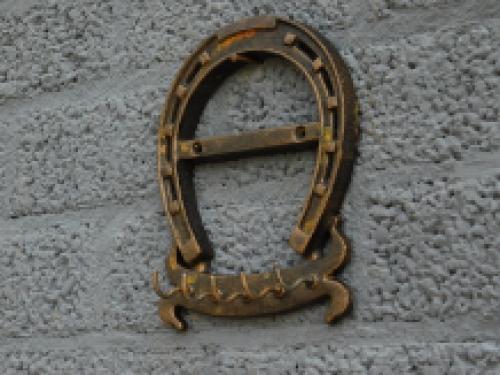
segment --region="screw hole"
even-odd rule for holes
[[[297,140],[298,139],[304,139],[306,135],[306,130],[304,126],[298,126],[295,131]]]
[[[197,142],[193,143],[192,149],[195,154],[200,154],[202,151],[202,144],[200,142]]]

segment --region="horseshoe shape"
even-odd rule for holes
[[[174,242],[170,255],[166,261],[166,271],[176,287],[167,293],[162,292],[158,284],[158,273],[154,273],[154,288],[160,298],[159,315],[165,323],[182,330],[187,327],[176,312],[180,306],[207,314],[226,316],[249,316],[282,312],[307,304],[328,295],[331,302],[325,321],[330,322],[342,316],[351,306],[352,300],[349,289],[332,277],[349,260],[350,248],[348,240],[341,234],[339,213],[344,195],[349,183],[355,157],[358,133],[357,104],[349,71],[336,49],[317,31],[288,19],[270,16],[257,16],[226,26],[204,41],[187,60],[174,80],[162,112],[157,143],[157,161],[160,190],[166,213],[172,228]],[[208,272],[214,254],[197,207],[193,179],[193,170],[195,163],[227,160],[255,155],[269,154],[317,147],[316,164],[310,189],[296,226],[289,239],[289,245],[306,259],[302,264],[287,269],[248,275],[213,275]],[[248,63],[261,62],[271,57],[280,57],[292,63],[305,75],[313,88],[319,111],[319,122],[286,125],[274,128],[206,138],[194,139],[199,119],[209,99],[226,78]],[[322,258],[316,250],[323,247],[329,235],[332,243],[329,253]]]

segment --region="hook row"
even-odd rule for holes
[[[221,290],[217,288],[216,281],[216,276],[210,275],[210,292],[205,292],[195,296],[195,291],[193,287],[187,284],[187,274],[183,272],[181,280],[181,287],[172,288],[168,293],[163,293],[159,287],[158,278],[158,272],[154,269],[153,280],[154,290],[160,298],[167,299],[171,297],[176,293],[181,293],[184,298],[199,301],[209,296],[213,303],[230,302],[240,297],[249,302],[258,299],[265,297],[267,294],[272,293],[276,294],[277,298],[282,298],[286,293],[295,289],[303,283],[310,289],[314,289],[319,283],[319,278],[315,275],[301,277],[291,284],[287,285],[282,278],[279,267],[275,264],[274,270],[278,283],[265,287],[259,292],[253,292],[250,288],[246,275],[242,273],[239,275],[244,292],[235,292],[224,299],[224,294]]]

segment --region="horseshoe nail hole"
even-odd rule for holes
[[[310,46],[303,42],[304,41],[299,40],[296,44],[296,47],[302,52],[312,61],[314,61],[318,56]]]
[[[327,91],[329,94],[329,96],[333,96],[335,95],[331,81],[326,70],[324,68],[320,70],[320,72],[321,76]]]
[[[179,99],[176,98],[174,101],[174,106],[172,110],[171,121],[173,123],[174,123],[177,117],[178,110],[180,102],[179,103]]]
[[[193,153],[198,154],[202,153],[203,149],[201,142],[194,142],[192,146],[192,149]]]
[[[301,140],[299,139],[304,139],[306,135],[306,130],[304,126],[299,126],[295,129],[295,133],[296,139]]]
[[[200,70],[201,70],[202,66],[202,62],[198,62],[189,74],[186,80],[188,82],[186,83],[191,83],[191,82]]]

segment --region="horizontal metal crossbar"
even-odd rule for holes
[[[241,132],[233,134],[189,140],[178,140],[177,154],[179,159],[200,159],[213,160],[221,159],[226,160],[236,156],[242,156],[258,154],[265,154],[302,149],[310,147],[317,146],[321,133],[321,124],[317,122],[306,123],[284,126],[275,128]]]

